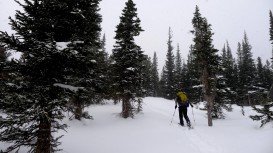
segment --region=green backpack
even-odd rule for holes
[[[187,103],[188,99],[186,93],[184,92],[178,92],[177,95],[180,99],[180,102],[184,104]]]

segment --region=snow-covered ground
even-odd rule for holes
[[[94,118],[94,120],[75,121],[64,120],[69,126],[67,133],[63,132],[65,136],[61,139],[62,143],[61,147],[64,153],[179,153],[183,152],[188,153],[273,153],[273,126],[271,122],[263,128],[259,128],[260,122],[253,122],[248,116],[255,113],[251,108],[245,108],[245,116],[242,116],[240,107],[234,106],[233,112],[226,112],[227,117],[223,120],[215,120],[213,128],[207,126],[206,112],[199,110],[196,106],[193,110],[195,119],[194,123],[191,107],[188,113],[194,127],[191,131],[188,128],[179,126],[178,112],[176,112],[173,124],[170,124],[174,109],[174,102],[160,98],[151,98],[149,97],[144,99],[143,109],[143,113],[136,115],[134,119],[123,119],[118,116],[121,110],[120,104],[114,106],[111,102],[105,105],[96,105],[89,108],[89,112]],[[4,144],[0,142],[0,151]]]

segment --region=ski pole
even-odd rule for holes
[[[174,117],[176,112],[176,108],[175,108],[172,118],[170,125],[172,124],[173,120]]]
[[[191,107],[192,109],[192,114],[194,121],[194,125],[195,123],[195,119],[193,109],[193,107]]]

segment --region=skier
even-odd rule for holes
[[[184,124],[183,117],[184,117],[187,123],[187,126],[191,127],[191,124],[189,118],[187,114],[187,106],[188,108],[190,104],[192,108],[193,106],[189,101],[187,97],[186,93],[183,89],[183,85],[181,83],[181,89],[177,92],[175,102],[175,110],[177,107],[177,103],[179,107],[179,113],[180,125],[183,126],[184,126]]]

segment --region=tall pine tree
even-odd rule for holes
[[[269,103],[265,104],[263,108],[258,108],[254,106],[253,105],[253,109],[259,113],[258,115],[254,115],[250,116],[253,120],[257,121],[261,121],[261,127],[262,127],[266,124],[273,121],[273,113],[272,109],[273,107],[273,103],[271,102]],[[264,68],[265,71],[264,74],[266,81],[267,79],[266,83],[271,83],[271,87],[270,89],[269,96],[271,99],[271,101],[273,100],[272,95],[273,91],[272,76],[272,71],[271,73],[269,66],[270,68],[269,60],[268,62],[267,60],[266,65]],[[269,27],[270,33],[270,40],[273,45],[273,18],[271,10],[270,12],[270,29]],[[272,68],[273,66],[273,59],[272,61]],[[273,49],[272,51],[272,56],[273,54]]]
[[[166,80],[162,80],[164,84],[163,88],[164,88],[163,98],[171,99],[175,98],[175,79],[175,67],[173,50],[172,41],[172,35],[171,28],[169,28],[168,38],[167,45],[167,52],[165,64],[165,68],[163,72]]]
[[[273,17],[272,12],[270,9],[269,18],[270,25],[269,30],[270,39],[272,46],[273,44]],[[272,48],[272,57],[271,60],[272,58],[271,64],[272,62],[272,70],[273,68],[273,45]]]
[[[251,97],[254,92],[255,94],[255,90],[254,83],[256,70],[254,61],[253,56],[251,50],[252,48],[248,40],[248,38],[246,32],[244,34],[244,38],[241,44],[241,46],[238,46],[238,64],[239,72],[238,74],[240,86],[238,89],[239,89],[238,96],[242,98],[238,100],[243,105],[251,105],[252,101]]]
[[[183,81],[184,79],[182,75],[182,62],[180,50],[179,43],[177,46],[177,50],[175,58],[175,66],[174,75],[174,79],[175,85],[174,83],[175,89],[176,91],[180,89],[178,88],[181,86],[179,86]]]
[[[203,100],[202,87],[200,80],[200,74],[198,62],[196,59],[196,55],[193,53],[194,47],[193,49],[193,45],[191,45],[190,48],[187,62],[187,66],[185,78],[184,83],[185,88],[188,93],[190,100],[195,103],[199,102]],[[185,72],[185,69],[184,70]]]
[[[142,66],[142,62],[144,58],[143,52],[139,46],[135,42],[134,37],[139,36],[140,32],[143,31],[140,25],[140,20],[137,15],[137,8],[132,0],[128,0],[122,14],[120,18],[120,22],[117,27],[115,39],[116,39],[116,44],[113,51],[114,66],[113,73],[116,87],[116,91],[119,95],[120,99],[122,99],[122,112],[121,114],[123,118],[133,117],[133,107],[132,103],[138,95],[142,91],[141,87],[142,81],[142,76],[141,72]]]
[[[218,72],[217,73],[217,82],[216,86],[217,90],[217,94],[215,98],[215,100],[213,112],[213,118],[224,118],[223,109],[224,108],[228,109],[230,105],[228,105],[231,101],[229,95],[230,91],[230,87],[227,86],[227,81],[228,79],[226,74],[227,66],[227,52],[226,45],[224,45],[220,59],[219,67],[220,67]]]
[[[156,97],[159,96],[159,80],[158,65],[158,60],[156,52],[154,52],[154,54],[152,62],[151,74],[152,80],[152,94],[153,92],[152,96]]]
[[[101,101],[102,97],[105,86],[105,82],[107,64],[106,59],[107,58],[101,44],[100,36],[101,28],[100,24],[103,19],[99,13],[99,4],[100,0],[81,0],[77,1],[71,1],[66,4],[73,8],[73,14],[77,22],[72,22],[71,26],[73,26],[75,31],[72,36],[72,41],[64,51],[74,51],[78,52],[74,56],[73,67],[71,78],[67,79],[66,82],[71,85],[76,86],[84,87],[84,90],[79,90],[73,95],[72,102],[72,110],[74,114],[76,119],[81,120],[82,117],[89,118],[91,117],[85,112],[83,112],[84,108],[91,103],[97,103]]]
[[[12,28],[16,31],[16,36],[10,36],[6,33],[2,32],[0,37],[6,48],[15,50],[23,53],[23,60],[11,66],[8,71],[9,79],[4,80],[5,82],[1,88],[5,88],[4,99],[1,99],[1,110],[8,115],[0,120],[2,129],[0,139],[2,141],[13,142],[6,152],[17,149],[22,146],[26,146],[30,148],[29,152],[46,153],[57,151],[58,141],[60,137],[53,137],[52,133],[66,127],[59,121],[64,117],[63,113],[71,96],[79,95],[79,90],[84,91],[94,85],[90,83],[90,79],[89,74],[96,72],[92,58],[98,57],[97,49],[100,45],[99,37],[100,33],[100,25],[101,19],[98,13],[98,6],[99,0],[89,1],[56,1],[58,0],[47,1],[25,0],[24,4],[19,4],[23,7],[24,12],[17,11],[15,19],[11,19]],[[81,75],[82,71],[87,75]]]
[[[270,24],[269,32],[270,36],[270,40],[273,45],[273,17],[271,9],[270,11],[269,16],[270,20],[269,18]]]
[[[153,82],[152,77],[152,62],[150,57],[146,56],[145,55],[145,60],[143,62],[143,66],[144,68],[142,69],[143,73],[143,80],[142,85],[145,92],[144,91],[145,96],[153,96],[154,90]]]
[[[211,25],[207,23],[207,22],[206,18],[201,17],[198,6],[196,6],[196,8],[193,19],[192,20],[193,28],[194,28],[192,32],[194,36],[193,41],[194,41],[193,52],[195,55],[200,69],[199,70],[201,74],[200,78],[202,82],[203,86],[204,98],[207,103],[208,119],[208,125],[212,127],[212,113],[214,105],[214,102],[216,94],[216,74],[218,70],[218,66],[219,58],[217,54],[218,50],[214,48],[213,44],[212,43],[212,36],[213,34],[211,30]]]
[[[227,53],[226,58],[228,59],[224,60],[227,62],[224,65],[225,71],[225,75],[227,79],[226,82],[226,84],[228,88],[229,92],[228,96],[232,103],[233,101],[234,103],[237,92],[236,94],[236,90],[237,74],[235,63],[236,64],[232,54],[231,48],[230,47],[228,41],[226,43],[227,49]]]

